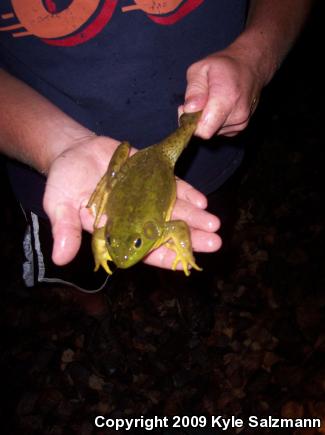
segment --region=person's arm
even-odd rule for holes
[[[21,81],[12,76],[4,70],[0,68],[0,99],[1,103],[0,122],[0,152],[5,154],[26,164],[46,175],[53,161],[64,151],[80,143],[94,138],[94,134],[68,116],[43,96]],[[118,143],[112,139],[110,144],[105,143],[105,148],[110,147],[112,154]]]
[[[313,1],[309,0],[251,0],[245,29],[231,45],[223,50],[212,54],[206,58],[190,66],[187,76],[188,82],[184,105],[179,111],[192,112],[203,109],[203,113],[197,129],[196,134],[204,138],[210,138],[214,133],[230,136],[235,135],[246,127],[250,117],[255,109],[262,89],[272,78],[295,41],[303,26]]]
[[[56,264],[63,265],[72,260],[79,249],[82,229],[92,232],[93,218],[85,207],[97,183],[106,170],[109,161],[119,142],[111,138],[97,136],[73,120],[45,98],[24,83],[0,69],[0,152],[25,163],[47,176],[47,181],[43,204],[51,223],[54,242],[52,257]],[[218,249],[221,244],[219,236],[214,233],[220,225],[219,219],[204,210],[207,204],[206,197],[184,181],[179,180],[177,184],[177,199],[174,211],[174,218],[183,219],[190,225],[193,247],[195,251],[212,252]],[[173,253],[166,248],[161,247],[149,255],[145,262],[161,267],[170,268],[173,261]]]
[[[309,14],[309,12],[314,1],[310,0],[251,0],[246,27],[244,32],[240,35],[236,42],[239,47],[242,46],[247,56],[251,56],[251,62],[259,64],[261,77],[266,85],[269,82],[291,48],[299,35]]]

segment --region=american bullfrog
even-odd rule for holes
[[[117,148],[110,161],[107,171],[98,184],[87,205],[95,216],[92,246],[96,272],[101,265],[108,274],[112,273],[106,261],[113,261],[118,268],[127,268],[138,262],[150,252],[163,244],[177,253],[172,266],[174,271],[180,261],[186,276],[190,274],[189,267],[200,270],[193,257],[189,227],[183,220],[170,220],[176,197],[176,180],[174,174],[174,167],[178,158],[188,143],[196,128],[201,112],[187,114],[183,114],[180,119],[180,124],[176,131],[160,142],[143,149],[129,157],[130,143],[122,142]],[[100,227],[100,219],[105,214],[107,218],[105,225]]]

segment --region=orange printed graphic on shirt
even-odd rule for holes
[[[14,13],[9,12],[0,16],[0,32],[10,31],[13,37],[18,38],[28,36],[36,36],[40,38],[48,44],[62,46],[74,46],[85,42],[91,39],[101,32],[110,20],[115,10],[117,4],[119,0],[72,0],[69,6],[57,13],[55,0],[11,0]],[[5,25],[1,24],[5,21]]]
[[[87,22],[96,11],[100,3],[100,0],[75,0],[65,9],[58,13],[53,14],[46,9],[41,0],[12,0],[12,5],[16,15],[23,27],[30,33],[41,38],[56,38],[65,36],[74,32]]]
[[[42,39],[47,44],[59,46],[74,46],[85,42],[95,37],[109,22],[120,0],[74,0],[64,9],[58,12],[55,0],[11,0],[13,10],[0,15],[0,32],[11,32],[12,36],[16,38],[28,36],[35,36]],[[172,25],[179,21],[201,5],[206,0],[130,0],[130,5],[121,6],[122,12],[143,11],[149,19],[160,25]]]
[[[171,25],[176,23],[182,19],[187,15],[200,6],[205,0],[132,0],[135,2],[127,6],[122,7],[122,12],[127,12],[140,10],[146,13],[148,18],[157,24],[164,25]]]
[[[149,14],[166,14],[171,12],[175,10],[184,0],[134,0],[134,4],[127,6],[122,7],[122,11],[125,12],[131,11],[139,9]]]

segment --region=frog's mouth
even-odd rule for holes
[[[118,268],[125,269],[130,267],[134,265],[140,261],[141,259],[136,256],[124,255],[112,255],[112,259],[115,264]]]

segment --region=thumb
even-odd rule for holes
[[[208,84],[208,72],[207,68],[198,67],[195,65],[188,69],[187,76],[187,87],[185,95],[184,112],[193,112],[202,110],[205,106],[208,100],[209,87]]]
[[[79,210],[68,204],[58,204],[55,209],[50,211],[48,214],[52,227],[53,243],[52,259],[55,264],[60,265],[64,265],[70,262],[76,255],[80,247],[81,241],[81,224],[79,214]]]

